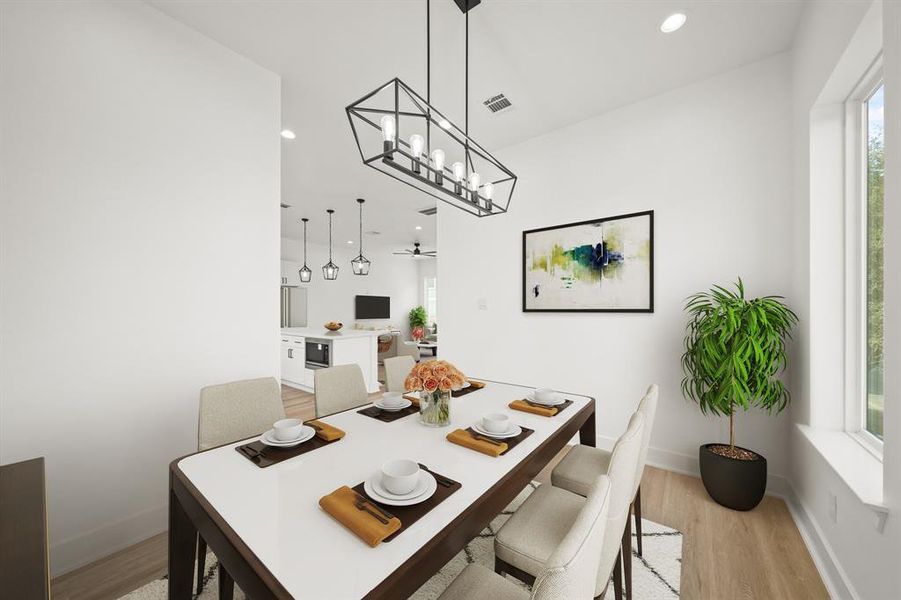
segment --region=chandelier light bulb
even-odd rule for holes
[[[469,188],[472,193],[472,202],[477,203],[479,202],[479,195],[478,191],[480,184],[481,180],[481,176],[476,172],[472,172],[469,177]]]
[[[493,197],[494,185],[489,182],[484,184],[482,188],[482,194],[485,200],[486,208],[489,212],[493,209]]]
[[[451,165],[451,169],[453,173],[455,180],[454,190],[456,194],[461,195],[462,193],[462,184],[464,176],[465,168],[462,162],[456,162]]]
[[[396,123],[393,115],[384,115],[380,121],[383,139],[383,152],[388,153],[393,150],[396,138]],[[387,158],[392,158],[392,154],[388,154]]]
[[[413,172],[419,174],[420,172],[420,160],[424,146],[424,138],[418,134],[413,134],[409,139],[409,143],[413,159],[412,164],[412,168]]]
[[[442,185],[443,183],[443,171],[445,163],[445,152],[440,149],[434,149],[431,154],[431,159],[433,167],[436,172],[435,179],[437,184]]]

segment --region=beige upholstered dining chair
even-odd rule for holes
[[[551,478],[553,485],[585,496],[589,486],[598,474],[607,472],[611,454],[605,450],[577,444],[553,470]],[[637,412],[644,414],[645,421],[638,464],[631,496],[636,534],[638,555],[642,556],[641,501],[640,485],[643,474],[658,401],[659,390],[657,384],[652,384],[647,390],[645,395],[638,404]],[[624,541],[623,556],[627,590],[631,585],[631,527],[630,534]]]
[[[415,361],[412,356],[399,356],[385,359],[384,363],[386,374],[386,384],[388,392],[399,392],[403,393],[405,389],[404,383],[406,378],[415,365]]]
[[[521,587],[480,565],[474,564],[468,566],[440,596],[440,600],[460,600],[474,598],[489,598],[493,600],[548,600],[581,599],[593,597],[607,520],[611,495],[610,480],[602,474],[591,488],[587,501],[583,501],[570,527],[565,531],[534,582],[531,594]]]
[[[531,495],[499,530],[495,539],[496,572],[508,573],[528,583],[546,568],[548,559],[586,501],[582,496],[561,488],[542,485]],[[626,431],[618,440],[612,453],[607,474],[610,480],[610,504],[593,597],[600,596],[605,590],[612,574],[617,600],[622,598],[621,559],[620,548],[628,519],[632,487],[640,452],[645,415],[638,412],[632,416]]]
[[[349,364],[314,370],[314,387],[316,410],[316,416],[319,417],[343,411],[353,407],[360,406],[368,402],[367,390],[360,365],[355,364]]]
[[[269,377],[208,386],[201,389],[200,395],[198,429],[198,452],[260,434],[270,428],[274,422],[285,417],[280,385],[275,378]],[[203,588],[207,547],[205,540],[198,534],[197,555],[197,595],[201,593]],[[220,596],[228,597],[233,585],[231,578],[220,564],[219,569],[219,582]]]

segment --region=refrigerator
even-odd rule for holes
[[[288,286],[281,286],[281,327],[307,327],[307,289],[298,287]]]

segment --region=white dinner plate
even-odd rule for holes
[[[466,389],[470,387],[471,387],[471,383],[469,381],[465,381],[463,385],[462,385],[460,389]]]
[[[556,394],[556,399],[552,402],[543,402],[536,399],[533,392],[530,392],[525,395],[525,399],[526,399],[533,403],[538,404],[545,406],[551,407],[560,405],[565,402],[565,398],[560,394]]]
[[[413,491],[409,494],[402,497],[392,494],[383,488],[381,484],[381,475],[377,473],[364,482],[364,491],[375,501],[382,504],[397,506],[407,506],[417,504],[426,500],[432,496],[437,489],[437,481],[430,473],[424,470],[420,470],[420,479]]]
[[[396,412],[407,408],[413,404],[410,400],[404,398],[403,403],[397,406],[388,407],[384,405],[379,401],[374,401],[373,405],[382,410],[389,412]]]
[[[299,437],[293,440],[285,441],[277,440],[274,436],[274,430],[271,429],[266,432],[260,437],[260,441],[267,445],[277,447],[292,447],[309,440],[310,439],[315,436],[316,431],[311,427],[304,425],[301,429],[301,433]]]
[[[497,439],[506,439],[515,437],[521,434],[523,430],[520,426],[511,423],[511,429],[504,433],[498,433],[488,432],[478,423],[472,425],[473,429],[480,434],[489,437]]]

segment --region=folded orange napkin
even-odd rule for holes
[[[345,436],[345,432],[340,429],[323,422],[316,420],[306,421],[306,424],[316,429],[316,436],[328,442],[340,439]]]
[[[541,407],[530,404],[524,400],[515,400],[508,405],[510,408],[543,416],[550,417],[556,415],[558,411],[558,407]]]
[[[326,512],[372,547],[376,546],[389,536],[401,528],[401,521],[395,517],[389,519],[386,525],[377,518],[364,509],[357,508],[356,501],[361,498],[372,512],[379,512],[378,507],[346,485],[319,499],[319,504]]]
[[[457,429],[447,435],[447,439],[451,442],[474,450],[490,456],[497,457],[508,449],[508,444],[504,442],[500,442],[496,444],[480,439],[475,438],[472,433],[463,429]]]
[[[411,394],[407,394],[402,397],[412,402],[413,406],[419,406],[419,399],[418,397]]]
[[[484,388],[486,384],[483,382],[481,382],[473,380],[467,380],[474,389],[479,389]]]

